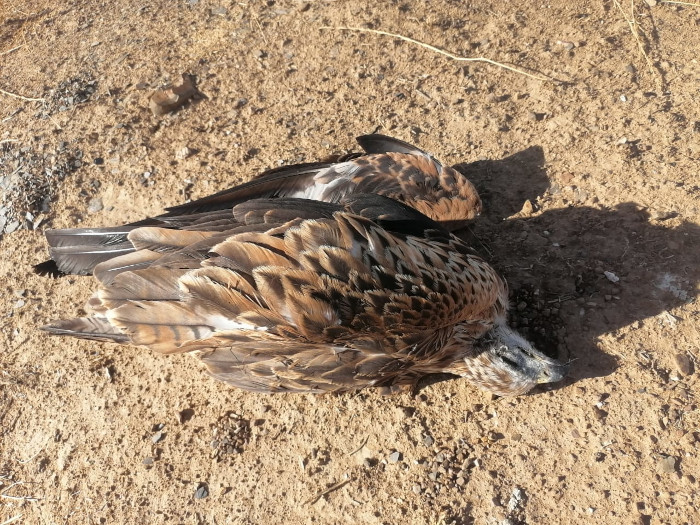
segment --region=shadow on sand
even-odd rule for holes
[[[459,235],[470,240],[475,249],[507,278],[511,291],[511,322],[544,353],[571,363],[569,383],[584,378],[609,375],[616,367],[616,358],[599,350],[597,341],[600,336],[655,316],[668,320],[668,310],[693,300],[699,275],[693,247],[700,246],[700,226],[685,222],[671,228],[658,221],[651,221],[648,213],[633,203],[624,203],[611,210],[588,206],[582,203],[540,213],[521,212],[526,199],[534,204],[539,196],[561,192],[561,188],[546,176],[542,148],[531,147],[509,157],[494,161],[482,161],[454,166],[477,186],[484,202],[484,214]],[[566,189],[565,196],[591,203],[591,199],[574,187]]]

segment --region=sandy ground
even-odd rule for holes
[[[0,343],[0,523],[315,523],[450,524],[585,523],[666,524],[699,523],[698,292],[700,112],[700,8],[660,2],[623,2],[624,15],[614,2],[421,2],[176,0],[167,2],[7,0],[0,3],[0,277],[2,329]],[[137,219],[244,180],[267,168],[353,150],[355,135],[376,131],[411,141],[468,174],[484,197],[486,211],[467,231],[475,246],[507,277],[512,290],[513,322],[546,352],[572,362],[571,377],[562,384],[515,399],[492,398],[455,379],[427,385],[418,394],[383,397],[373,390],[342,396],[255,395],[214,383],[189,356],[162,357],[141,349],[48,337],[37,329],[45,321],[77,314],[90,292],[91,278],[46,279],[33,274],[31,266],[45,258],[43,228],[115,224]],[[155,118],[147,108],[150,93],[184,73],[193,74],[202,96],[170,115]],[[330,29],[345,25],[398,32],[461,55],[488,57],[552,79],[543,81],[485,64],[459,62],[395,38]]]

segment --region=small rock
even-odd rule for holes
[[[95,197],[89,200],[87,210],[90,213],[96,213],[102,211],[104,207],[102,199],[99,197]]]
[[[103,165],[104,163],[104,159],[101,157],[97,157],[93,159],[93,163],[96,165]]]
[[[153,457],[147,457],[142,460],[142,462],[143,464],[148,466],[149,465],[153,465],[155,460],[154,459]]]
[[[194,150],[186,146],[177,151],[175,154],[175,158],[178,160],[183,160],[188,158],[194,154]]]
[[[660,221],[664,221],[675,217],[677,213],[670,211],[661,211],[655,210],[650,213],[651,219]]]
[[[218,6],[220,7],[215,7],[211,9],[211,14],[217,16],[224,16],[228,13],[228,9],[224,7]]]
[[[663,456],[657,463],[657,469],[660,473],[669,474],[674,472],[676,467],[676,458],[672,456]]]
[[[521,502],[523,498],[523,491],[519,488],[513,488],[512,494],[508,502],[507,506],[508,512],[512,512],[519,507]]]
[[[163,432],[159,431],[160,432],[155,433],[151,438],[152,443],[155,444],[163,440],[165,436]]]
[[[620,279],[617,275],[612,272],[608,271],[603,272],[606,278],[611,282],[616,283],[620,281]]]
[[[400,461],[401,457],[401,453],[397,451],[393,451],[387,458],[387,460],[390,464],[394,464]]]
[[[525,200],[521,209],[520,214],[524,216],[529,216],[533,214],[534,208],[531,201],[529,200]]]
[[[431,436],[427,435],[423,437],[423,444],[428,447],[432,446],[434,442],[434,440]]]
[[[412,491],[416,494],[418,495],[422,493],[423,489],[420,484],[414,484],[412,487]]]
[[[200,483],[197,488],[195,494],[195,499],[203,499],[207,497],[208,497],[209,493],[207,485],[204,483]]]
[[[685,376],[689,376],[693,375],[694,371],[694,365],[690,357],[686,354],[682,353],[677,353],[674,357],[677,367],[680,373]]]

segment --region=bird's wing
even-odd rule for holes
[[[280,167],[265,171],[246,183],[188,203],[168,208],[169,214],[182,215],[231,208],[245,201],[258,198],[283,197],[313,198],[314,188],[321,180],[323,185],[335,177],[346,178],[354,169],[353,161],[362,155],[354,153],[340,157],[341,162],[312,162]],[[395,152],[432,159],[426,152],[401,140],[378,134],[371,134],[357,137],[358,144],[369,154],[380,154]],[[332,192],[328,192],[327,197],[318,199],[330,202],[339,202],[345,192],[335,199]],[[325,175],[321,178],[316,177],[320,173]]]
[[[165,353],[199,351],[214,374],[232,381],[252,368],[313,391],[326,381],[371,382],[432,358],[443,347],[455,323],[470,319],[487,322],[492,306],[502,298],[503,282],[485,262],[469,254],[467,248],[433,221],[405,205],[377,195],[355,195],[341,206],[295,199],[249,201],[233,211],[245,224],[228,232],[184,231],[153,227],[137,228],[127,235],[136,252],[103,263],[94,270],[102,285],[86,307],[98,317],[57,322],[46,327],[49,332],[122,342],[125,334],[131,342]],[[275,213],[286,219],[284,208],[298,208],[297,218],[284,223],[274,222]]]

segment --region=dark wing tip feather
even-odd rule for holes
[[[427,152],[407,142],[395,138],[380,134],[370,134],[357,137],[357,142],[368,154],[372,154],[393,152],[430,156]]]

